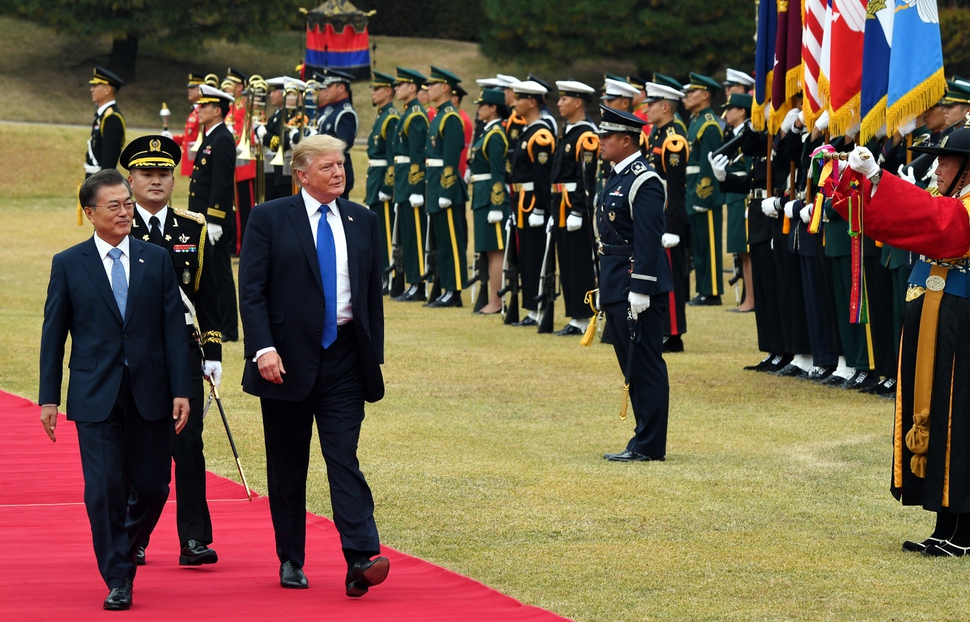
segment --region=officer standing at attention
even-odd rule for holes
[[[427,212],[434,238],[437,261],[437,274],[442,292],[439,298],[428,303],[432,307],[462,307],[461,293],[466,276],[466,260],[467,236],[464,212],[468,196],[459,168],[462,153],[465,149],[464,124],[452,101],[452,93],[461,80],[451,72],[432,66],[427,85],[430,101],[437,111],[430,124],[426,145]]]
[[[726,79],[723,84],[725,97],[729,99],[734,94],[741,94],[746,95],[750,89],[754,88],[755,82],[753,78],[747,73],[735,69],[729,68],[726,71]]]
[[[687,137],[690,151],[686,174],[686,210],[690,221],[693,252],[693,262],[697,295],[688,304],[692,305],[713,306],[721,305],[723,261],[722,250],[723,224],[723,197],[707,156],[722,144],[722,130],[719,120],[711,108],[712,95],[721,90],[721,85],[711,78],[691,72],[691,82],[685,86],[687,92],[683,103],[691,115]]]
[[[344,164],[346,188],[342,198],[347,199],[354,186],[354,176],[352,160],[350,153],[358,132],[358,116],[353,106],[351,86],[353,79],[352,75],[325,67],[324,72],[325,80],[323,84],[327,105],[320,111],[316,130],[321,134],[337,137],[347,145]]]
[[[378,109],[372,129],[368,138],[367,149],[368,162],[365,203],[377,214],[382,248],[382,268],[386,270],[392,262],[393,195],[394,191],[393,142],[400,116],[393,105],[394,93],[393,86],[395,77],[375,71],[372,76],[371,91],[372,104]]]
[[[196,152],[191,148],[196,144],[200,131],[200,126],[197,113],[198,106],[197,102],[201,95],[200,85],[204,83],[204,75],[195,73],[188,73],[187,98],[192,107],[186,120],[183,134],[173,135],[169,132],[163,132],[163,135],[175,141],[181,148],[181,176],[191,177]]]
[[[645,121],[625,112],[616,111],[601,105],[602,119],[599,129],[601,152],[604,159],[613,165],[597,204],[597,228],[599,232],[600,274],[600,304],[613,331],[615,352],[626,381],[636,421],[635,433],[623,452],[603,456],[606,460],[623,462],[660,461],[665,459],[669,395],[667,370],[662,356],[664,316],[668,293],[672,288],[668,264],[661,241],[665,229],[664,210],[666,199],[663,180],[641,155],[639,139]]]
[[[199,327],[198,340],[187,308],[188,368],[193,378],[188,422],[179,435],[170,427],[170,445],[175,464],[178,533],[181,546],[179,565],[214,564],[218,559],[217,552],[207,546],[213,541],[211,520],[206,500],[206,474],[203,440],[203,375],[218,386],[222,376],[220,317],[216,284],[207,237],[205,219],[201,214],[173,208],[169,204],[175,181],[174,170],[181,157],[178,145],[167,137],[147,135],[133,140],[121,154],[121,166],[128,170],[135,205],[131,234],[134,238],[163,247],[169,252],[183,296],[192,304]],[[136,551],[135,561],[139,565],[145,564],[145,544]]]
[[[235,285],[231,265],[231,251],[234,247],[235,217],[234,213],[236,144],[231,131],[226,127],[224,120],[234,98],[221,90],[202,84],[198,113],[204,136],[202,143],[198,151],[189,188],[189,210],[206,216],[208,240],[213,248],[213,266],[216,278],[221,320],[220,330],[224,341],[238,341],[238,320]]]
[[[96,106],[91,135],[87,144],[84,168],[87,177],[103,169],[116,168],[125,140],[126,123],[115,101],[117,91],[126,83],[115,74],[100,67],[95,67],[93,78],[89,81],[92,100]]]

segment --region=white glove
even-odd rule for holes
[[[798,117],[800,110],[798,109],[791,109],[786,115],[782,122],[781,127],[781,131],[786,134],[792,131],[795,121]]]
[[[451,200],[443,197],[439,197],[438,202],[440,208],[446,209],[450,208],[452,204]]]
[[[472,174],[471,173],[470,167],[466,167],[465,173],[464,174],[463,179],[466,185],[466,186],[470,183]]]
[[[880,171],[878,164],[869,149],[858,145],[848,156],[848,164],[851,169],[862,174],[868,178]]]
[[[205,378],[210,379],[213,385],[219,386],[221,382],[222,370],[222,366],[220,361],[205,360],[203,363],[203,374]]]
[[[264,125],[258,124],[255,128],[255,132],[259,140],[262,141],[267,131]]]
[[[938,159],[934,159],[926,174],[923,176],[923,180],[932,182],[935,186],[936,182],[936,172],[938,165]]]
[[[794,207],[797,201],[793,200],[785,203],[784,208],[785,217],[790,219],[794,217]]]
[[[914,119],[899,127],[898,130],[901,136],[905,137],[912,133],[916,128],[916,122],[915,117]]]
[[[164,130],[161,135],[167,138],[173,138],[173,134],[169,131],[168,130]]]
[[[723,181],[727,178],[726,169],[729,159],[725,154],[713,156],[713,152],[708,152],[708,159],[711,165],[714,177],[719,181]]]
[[[771,218],[779,218],[779,213],[776,206],[776,198],[767,198],[762,200],[761,209],[765,215]]]
[[[628,298],[630,306],[631,314],[634,320],[638,319],[638,315],[648,309],[650,305],[650,296],[648,295],[630,292]]]
[[[693,208],[696,212],[700,213],[704,213],[708,212],[711,208],[695,205],[694,204]]]
[[[289,135],[290,143],[293,144],[297,142],[296,137],[300,135],[300,131],[298,129],[294,128],[294,129],[290,130]]]
[[[678,245],[682,239],[677,234],[663,233],[661,239],[663,248],[672,248]]]
[[[811,218],[811,205],[807,204],[799,210],[799,215],[803,223],[808,224]]]
[[[901,164],[898,170],[897,174],[899,178],[911,184],[916,185],[915,175],[911,168],[904,164]]]
[[[389,195],[383,192],[379,192],[378,199],[383,202],[385,201],[389,201],[393,198]]]
[[[529,227],[542,227],[545,223],[544,212],[540,210],[533,210],[530,214],[528,219],[528,223]]]
[[[795,124],[793,125],[793,129],[797,132],[804,130],[805,118],[803,109],[798,109],[798,112]]]
[[[825,110],[816,120],[814,125],[814,129],[822,133],[828,128],[829,122],[829,117],[828,110]]]
[[[96,165],[90,165],[86,163],[83,166],[86,174],[92,174],[99,172],[101,169],[101,167]]]
[[[213,223],[209,223],[207,226],[207,234],[210,244],[216,244],[223,234],[223,229],[221,225]]]
[[[420,194],[411,194],[408,200],[412,207],[421,207],[424,203],[424,196]]]
[[[492,224],[500,222],[503,218],[503,214],[502,210],[490,210],[487,215],[487,223]]]
[[[582,226],[583,221],[583,217],[571,214],[566,218],[566,227],[567,231],[572,232],[579,230]]]

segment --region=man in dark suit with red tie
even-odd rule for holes
[[[134,208],[129,185],[114,168],[92,174],[79,189],[79,200],[95,230],[94,237],[53,256],[41,341],[39,402],[42,406],[41,420],[50,439],[56,442],[57,406],[61,401],[62,369],[66,338],[71,334],[70,375],[67,398],[67,417],[76,423],[84,480],[84,496],[99,570],[110,591],[103,608],[111,610],[130,609],[137,548],[146,544],[168,498],[171,469],[169,431],[175,418],[175,431],[180,432],[188,420],[191,386],[184,314],[173,264],[165,249],[129,237]]]
[[[384,396],[382,372],[384,335],[381,256],[377,216],[366,207],[339,198],[345,189],[343,141],[331,136],[317,135],[304,139],[294,148],[292,167],[303,191],[256,206],[251,214],[240,256],[239,282],[240,310],[244,331],[246,364],[243,380],[244,392],[260,397],[267,457],[268,489],[283,588],[308,588],[304,570],[306,530],[306,486],[312,425],[316,421],[330,487],[333,516],[347,564],[346,595],[357,598],[387,577],[389,560],[381,555],[372,494],[360,469],[356,453],[365,402],[375,402]]]

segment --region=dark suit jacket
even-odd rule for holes
[[[240,256],[239,275],[239,303],[245,338],[244,348],[246,363],[243,379],[244,391],[255,396],[297,402],[309,396],[317,375],[325,307],[323,288],[317,256],[302,193],[257,205],[250,215]],[[383,362],[384,331],[381,260],[377,216],[367,208],[347,200],[337,199],[347,243],[352,309],[365,386],[365,400],[372,402],[383,398],[384,388],[380,366]],[[276,347],[286,370],[282,384],[273,384],[263,379],[252,359],[256,352],[267,347]]]
[[[232,133],[224,123],[214,129],[209,135],[204,137],[196,156],[189,188],[188,210],[204,215],[208,222],[218,224],[225,228],[234,228],[235,218],[233,212],[235,196],[235,180],[236,144]]]
[[[74,421],[97,422],[106,419],[117,399],[126,358],[129,366],[132,393],[140,414],[147,420],[159,420],[172,415],[172,397],[189,397],[191,393],[190,371],[185,364],[188,353],[184,312],[171,260],[166,250],[134,239],[130,240],[129,290],[125,318],[121,316],[94,240],[90,239],[53,256],[41,341],[39,404],[60,404],[63,356],[68,332],[72,339],[67,407],[67,418]]]

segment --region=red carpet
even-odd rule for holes
[[[130,612],[104,612],[100,605],[108,592],[97,570],[83,498],[83,485],[74,424],[61,417],[56,430],[57,444],[51,443],[39,422],[39,407],[29,401],[0,391],[0,418],[5,422],[0,440],[0,617],[7,620],[75,620],[98,619],[161,620],[199,619],[243,621],[256,620],[453,621],[540,621],[565,619],[546,611],[522,604],[479,583],[419,559],[385,548],[383,552],[392,561],[389,579],[360,599],[350,599],[343,594],[345,566],[333,522],[313,515],[308,520],[306,572],[310,583],[309,590],[285,590],[278,585],[278,570],[267,498],[259,497],[248,503],[243,486],[209,473],[208,494],[220,560],[216,565],[196,568],[178,567],[174,490],[148,549],[148,565],[138,569]]]

